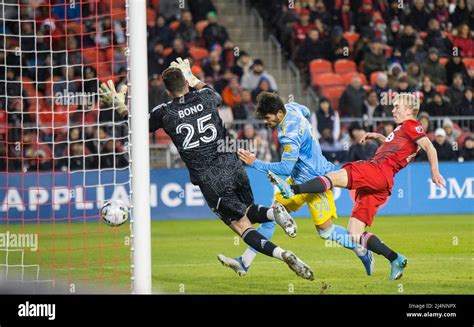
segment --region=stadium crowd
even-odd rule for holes
[[[403,9],[399,7],[400,2],[391,0],[314,0],[289,2],[285,0],[258,0],[252,1],[282,45],[288,57],[297,63],[307,81],[319,94],[319,107],[313,109],[312,121],[324,152],[330,161],[339,162],[371,158],[377,148],[376,142],[360,145],[358,141],[366,131],[377,131],[387,135],[396,127],[390,120],[390,104],[385,102],[393,92],[417,92],[422,102],[419,118],[438,151],[439,160],[474,160],[474,120],[462,124],[446,116],[474,116],[472,93],[474,72],[473,11],[465,1],[404,1]],[[66,0],[36,1],[34,5],[24,1],[17,8],[16,1],[8,0],[4,6],[0,58],[0,171],[72,170],[127,167],[127,125],[109,108],[101,108],[97,94],[99,84],[111,78],[118,84],[126,83],[127,56],[124,1],[85,1],[73,7]],[[233,43],[211,0],[196,0],[190,1],[161,0],[149,1],[147,11],[148,41],[149,109],[169,100],[160,77],[161,73],[177,57],[188,58],[192,63],[192,71],[199,78],[215,88],[222,95],[223,103],[219,110],[222,118],[234,138],[256,141],[258,158],[265,160],[279,160],[279,149],[276,134],[263,127],[254,114],[256,97],[263,91],[278,91],[278,81],[266,71],[264,62]],[[170,140],[161,129],[150,137],[154,144],[169,144]],[[353,123],[340,123],[346,118],[352,118]],[[421,153],[416,160],[427,160]],[[444,117],[440,123],[432,117]]]

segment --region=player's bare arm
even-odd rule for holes
[[[369,132],[364,135],[360,141],[361,144],[363,144],[367,142],[369,140],[376,140],[380,142],[384,142],[385,140],[385,136],[379,133],[375,133]]]
[[[430,164],[431,170],[431,177],[433,182],[439,187],[445,187],[446,183],[443,177],[439,172],[439,168],[438,161],[437,152],[432,143],[428,137],[423,137],[415,142],[426,152],[428,160]]]

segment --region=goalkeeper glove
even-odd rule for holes
[[[107,83],[102,83],[99,89],[100,97],[103,102],[107,105],[113,105],[119,114],[122,118],[126,117],[128,113],[128,110],[125,103],[125,98],[127,90],[127,85],[124,84],[120,87],[118,92],[116,91],[115,86],[112,80],[108,80]]]
[[[189,85],[192,87],[194,87],[199,83],[201,82],[198,78],[193,75],[190,66],[189,60],[187,59],[183,60],[180,56],[175,61],[171,63],[170,67],[174,67],[180,69]]]

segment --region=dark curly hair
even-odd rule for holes
[[[267,114],[277,114],[280,110],[284,113],[286,113],[286,109],[282,100],[278,94],[270,92],[261,92],[257,97],[256,116],[262,120]]]

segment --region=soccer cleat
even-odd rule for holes
[[[366,270],[367,275],[372,275],[375,269],[374,268],[375,258],[373,255],[372,251],[368,250],[367,250],[365,255],[361,256],[359,256],[359,258],[362,262]]]
[[[227,257],[220,253],[217,257],[221,264],[232,269],[233,270],[240,276],[245,276],[247,273],[248,269],[249,268],[244,265],[241,257],[235,258],[231,258]]]
[[[273,207],[274,218],[276,222],[280,225],[287,235],[293,238],[296,237],[297,231],[297,227],[296,223],[292,217],[290,215],[282,204],[278,203],[276,203]]]
[[[290,251],[284,251],[282,254],[283,261],[289,266],[289,268],[295,272],[297,276],[301,277],[308,280],[314,280],[314,275],[312,269],[302,261],[294,254]]]
[[[404,268],[407,266],[407,258],[404,256],[400,254],[399,253],[397,259],[393,260],[391,263],[391,273],[389,279],[392,280],[397,280],[401,278],[402,277]]]
[[[295,195],[288,182],[285,180],[277,176],[277,175],[270,171],[268,171],[268,177],[273,184],[277,186],[283,197],[287,199],[292,197]]]

